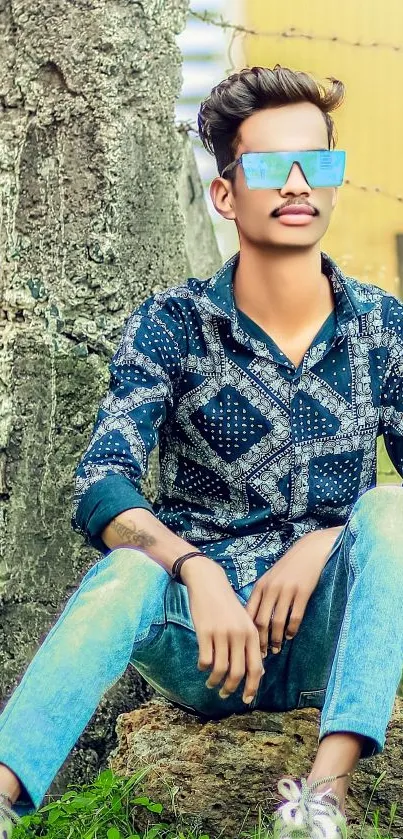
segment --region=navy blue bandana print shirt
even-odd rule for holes
[[[384,433],[387,450],[399,474],[403,475],[403,302],[380,288],[345,277],[336,264],[323,252],[322,270],[333,287],[335,308],[320,329],[297,369],[260,327],[235,307],[233,281],[238,255],[231,258],[210,280],[189,279],[186,283],[150,297],[127,318],[119,345],[110,363],[110,388],[100,407],[90,443],[77,468],[72,527],[104,554],[109,550],[99,535],[113,517],[130,508],[141,507],[151,510],[166,526],[223,565],[232,586],[236,589],[256,580],[305,533],[345,523],[358,497],[376,484],[376,437]],[[149,454],[159,441],[160,493],[154,507],[142,496],[140,480],[146,473]]]

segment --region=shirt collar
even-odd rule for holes
[[[339,267],[326,253],[322,252],[322,271],[332,283],[335,301],[335,310],[339,332],[344,333],[349,330],[348,324],[362,315],[372,310],[375,305],[374,301],[366,300],[356,288],[357,282],[345,276]],[[218,317],[230,320],[236,333],[239,327],[233,289],[233,282],[235,270],[238,263],[239,252],[229,259],[215,275],[209,280],[204,294],[207,307],[212,314]]]

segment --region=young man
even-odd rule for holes
[[[280,779],[278,787],[286,800],[276,810],[276,837],[345,837],[344,803],[349,778],[359,760],[382,752],[403,665],[402,487],[376,487],[376,439],[381,432],[398,473],[403,473],[403,304],[381,289],[346,277],[320,247],[343,179],[344,153],[336,151],[331,111],[342,102],[343,84],[333,79],[325,88],[304,73],[278,67],[247,69],[221,82],[202,105],[199,116],[200,137],[216,157],[219,174],[210,187],[216,211],[237,225],[241,250],[210,281],[193,280],[152,297],[129,316],[111,366],[110,390],[102,403],[88,449],[78,467],[73,524],[105,556],[90,569],[33,660],[0,718],[0,788],[3,793],[3,837],[10,837],[13,812],[36,807],[106,691],[123,674],[129,662],[165,697],[210,718],[262,709],[285,710],[312,705],[322,710],[318,752],[307,780]],[[141,496],[140,483],[151,451],[160,442],[160,492],[154,508]]]

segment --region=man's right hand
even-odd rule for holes
[[[252,620],[236,596],[221,566],[207,557],[200,556],[189,559],[181,568],[181,578],[188,589],[191,614],[194,624],[199,647],[198,669],[202,670],[213,669],[205,685],[214,688],[225,680],[219,692],[220,697],[224,699],[236,690],[242,679],[246,675],[243,699],[244,703],[250,703],[254,698],[264,671],[260,649],[259,634]]]

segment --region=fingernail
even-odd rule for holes
[[[230,695],[231,694],[222,689],[219,692],[219,696],[223,699],[225,699],[229,697]]]
[[[281,648],[282,647],[276,647],[272,646],[271,649],[273,654],[276,654],[280,652]]]
[[[288,640],[292,640],[293,636],[291,635],[285,635],[285,639]]]
[[[250,696],[247,696],[243,699],[244,703],[250,704],[249,703],[253,700],[254,696],[252,695],[248,695]]]
[[[267,649],[266,649],[262,651],[261,650],[261,654],[262,658],[265,658],[267,655]]]
[[[205,684],[208,689],[213,689],[214,687],[214,685],[210,684],[207,680]]]

